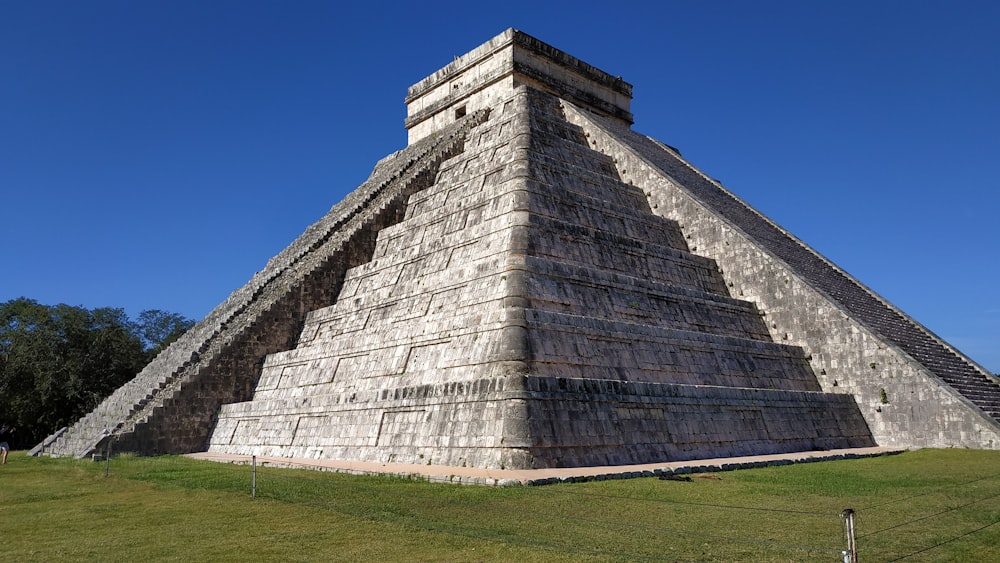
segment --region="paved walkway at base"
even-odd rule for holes
[[[865,448],[803,452],[668,462],[634,465],[512,470],[413,464],[256,456],[255,463],[261,466],[299,468],[359,474],[390,474],[443,482],[497,486],[539,485],[569,482],[694,474],[800,463],[890,455],[901,453],[902,449],[873,447]],[[224,463],[249,464],[254,463],[254,456],[201,452],[186,455],[191,458]]]

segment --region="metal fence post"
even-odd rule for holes
[[[846,508],[842,513],[842,517],[844,520],[847,548],[843,553],[845,563],[858,563],[857,547],[855,533],[854,510],[850,508]]]
[[[255,499],[256,493],[256,455],[252,455],[252,474],[251,493],[251,497]]]

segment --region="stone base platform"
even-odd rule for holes
[[[806,391],[555,377],[530,375],[502,377],[364,392],[285,397],[225,405],[207,450],[212,453],[281,458],[357,460],[366,462],[523,469],[636,465],[663,460],[682,460],[871,447],[875,445],[851,395]]]
[[[868,447],[822,451],[814,451],[669,462],[634,465],[509,470],[431,465],[272,457],[228,454],[205,452],[186,454],[188,458],[217,462],[249,465],[254,462],[263,467],[298,468],[358,474],[387,474],[439,482],[492,486],[534,486],[560,483],[705,473],[813,462],[870,457],[899,454],[906,450],[880,447]]]

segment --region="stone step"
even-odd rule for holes
[[[532,309],[579,314],[611,320],[708,333],[757,340],[770,341],[771,337],[756,308],[750,303],[703,291],[699,288],[664,284],[656,280],[645,280],[622,274],[611,274],[605,271],[580,265],[530,257],[525,257],[525,295]]]

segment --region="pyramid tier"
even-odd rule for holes
[[[656,460],[679,460],[870,446],[874,444],[851,396],[811,392],[532,376],[510,376],[343,394],[333,394],[226,405],[210,444],[211,451],[239,454],[503,468],[514,469],[633,464]]]

